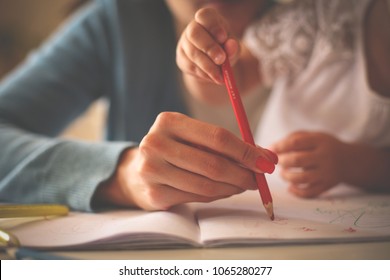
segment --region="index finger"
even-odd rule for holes
[[[285,153],[293,151],[304,151],[311,150],[316,147],[314,146],[316,145],[315,141],[313,137],[311,137],[311,134],[307,132],[294,132],[283,139],[279,141],[272,145],[272,150],[277,153]]]
[[[211,8],[204,8],[195,13],[195,21],[204,27],[217,42],[222,45],[228,38],[227,25],[226,23],[216,10]]]
[[[158,120],[159,124],[157,127],[180,141],[190,143],[195,146],[200,146],[231,159],[256,172],[263,172],[266,170],[260,170],[258,164],[259,158],[264,159],[269,162],[268,164],[274,166],[274,161],[263,148],[259,148],[250,144],[246,143],[229,131],[223,128],[196,120],[179,113],[159,114]]]

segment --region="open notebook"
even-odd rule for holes
[[[50,249],[121,249],[154,248],[211,247],[242,245],[293,243],[344,242],[362,240],[390,240],[390,195],[363,194],[348,190],[338,191],[318,199],[300,199],[289,194],[282,188],[273,190],[275,221],[270,221],[261,204],[258,192],[253,191],[209,204],[192,204],[177,206],[169,211],[149,212],[130,210],[113,211],[96,214],[71,212],[69,216],[51,219],[44,219],[9,227],[8,230],[14,233],[20,240],[23,246]]]

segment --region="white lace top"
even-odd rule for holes
[[[330,133],[345,141],[357,141],[377,146],[390,146],[390,99],[380,96],[371,90],[367,81],[364,48],[363,19],[370,0],[300,0],[275,7],[272,11],[250,27],[245,36],[246,43],[253,53],[261,62],[264,82],[273,88],[256,137],[258,144],[268,146],[292,132],[299,130],[316,130]]]

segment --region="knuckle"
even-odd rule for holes
[[[220,71],[218,66],[217,66],[213,63],[212,62],[208,62],[203,65],[205,72],[209,74],[211,77],[215,78],[219,76],[220,75]]]
[[[147,179],[153,177],[154,174],[159,174],[159,172],[158,168],[154,165],[152,160],[148,160],[144,159],[137,165],[137,172],[141,178],[145,178]]]
[[[220,161],[213,157],[206,161],[205,166],[205,175],[211,179],[216,180],[222,177],[223,176],[225,171],[224,164]]]
[[[214,147],[226,147],[229,141],[230,133],[226,130],[225,129],[220,127],[216,127],[211,133],[211,142]]]
[[[245,145],[243,151],[242,150],[240,161],[243,163],[250,163],[253,157],[253,150],[251,146],[249,145]]]
[[[153,126],[164,129],[168,128],[173,127],[182,116],[180,113],[172,112],[161,112],[157,117],[155,122]]]
[[[202,31],[202,27],[197,23],[193,21],[188,25],[185,33],[187,37],[190,41],[196,40],[201,35]]]
[[[198,49],[194,47],[192,47],[187,50],[187,54],[188,56],[192,61],[194,63],[203,66],[201,65],[205,64],[204,62],[205,54],[201,51]]]
[[[157,117],[155,123],[156,126],[160,127],[164,127],[172,121],[172,118],[170,113],[168,112],[161,112]]]
[[[216,44],[210,44],[206,46],[205,50],[206,54],[211,58],[215,58],[214,57],[222,52],[221,48]]]
[[[153,133],[149,133],[142,139],[139,145],[139,150],[141,154],[145,156],[149,155],[155,151],[158,150],[161,145],[161,142],[157,134]]]
[[[198,77],[199,77],[203,78],[207,76],[203,71],[202,69],[198,67],[199,66],[195,64],[191,64],[190,66],[189,64],[188,70],[189,68],[189,73],[190,73],[195,76]]]
[[[194,72],[196,77],[201,78],[199,79],[207,80],[205,81],[209,80],[209,76],[199,68],[195,68]]]
[[[199,186],[200,186],[199,189],[201,195],[206,197],[210,198],[215,196],[215,186],[213,182],[209,180],[202,180],[202,181]]]

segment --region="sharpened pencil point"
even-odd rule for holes
[[[272,202],[270,202],[264,205],[264,206],[268,215],[273,222],[274,218],[273,206]]]

